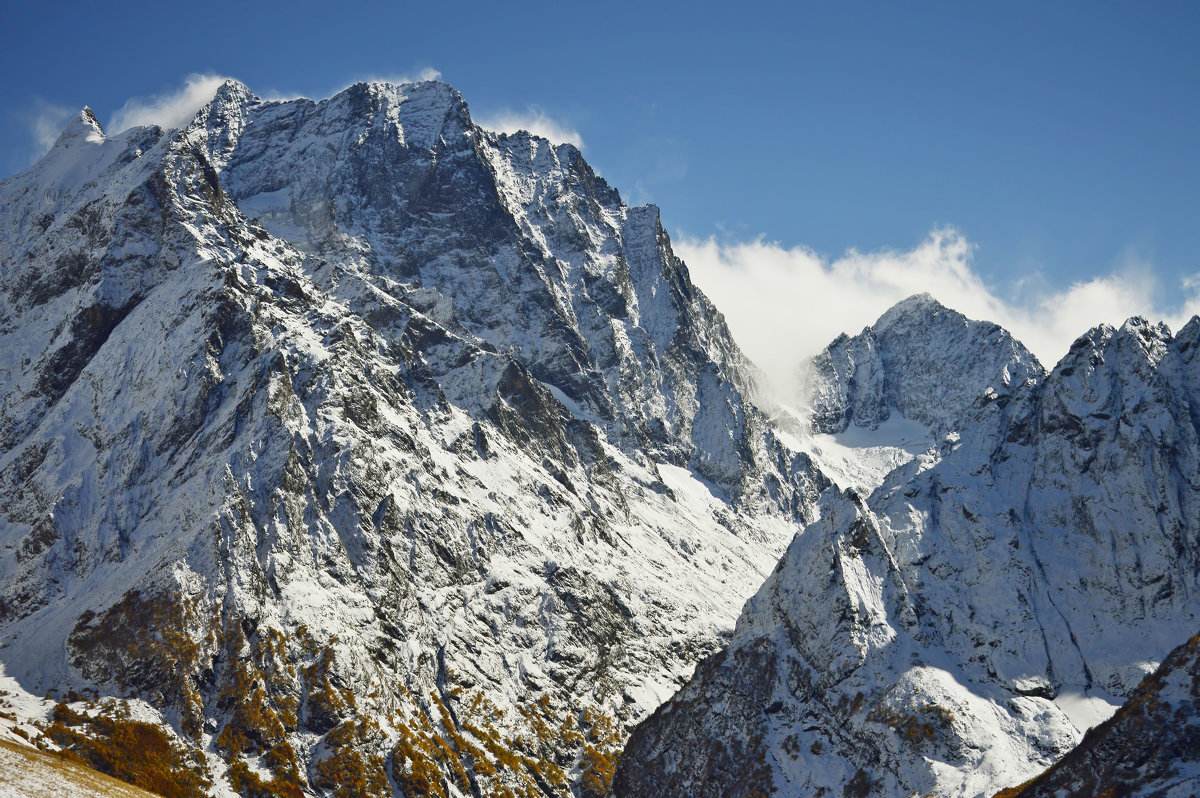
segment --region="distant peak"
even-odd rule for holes
[[[922,292],[910,296],[902,300],[893,306],[893,310],[903,309],[906,310],[942,310],[949,309],[927,292]]]
[[[1128,318],[1122,326],[1122,330],[1135,331],[1141,328],[1159,328],[1165,326],[1160,323],[1156,325],[1152,325],[1147,318],[1139,315]]]
[[[634,216],[652,218],[655,222],[659,222],[661,218],[661,212],[659,206],[653,203],[648,203],[643,205],[630,207],[628,212],[630,216]]]
[[[928,293],[918,293],[910,296],[900,301],[884,313],[875,323],[874,329],[878,331],[915,318],[922,319],[937,313],[948,313],[958,316],[963,315],[945,306]],[[964,322],[967,317],[963,316]]]
[[[92,127],[103,135],[103,131],[102,126],[95,115],[93,111],[90,107],[85,105],[79,114],[80,121]]]
[[[383,80],[359,81],[343,89],[342,92],[364,93],[376,96],[394,96],[400,98],[416,95],[432,94],[458,100],[462,100],[461,95],[452,85],[438,79],[426,79],[401,82]]]
[[[76,146],[79,142],[95,143],[102,143],[106,138],[103,128],[91,108],[86,106],[71,119],[61,132],[55,144],[55,148]]]
[[[927,306],[931,305],[939,307],[945,307],[928,292],[921,292],[910,296],[898,303],[900,305]]]
[[[257,97],[249,87],[236,79],[226,79],[217,89],[211,103],[217,105],[235,104],[239,105],[257,101]]]
[[[216,90],[211,100],[201,107],[192,120],[191,126],[218,128],[228,126],[232,120],[242,117],[250,106],[261,101],[248,86],[234,79],[226,79]]]
[[[1141,316],[1135,316],[1128,319],[1119,330],[1117,336],[1131,341],[1156,364],[1161,358],[1165,352],[1168,344],[1173,338],[1170,328],[1163,322],[1152,322]]]
[[[359,85],[379,87],[395,88],[407,86],[422,86],[443,87],[446,89],[453,89],[452,85],[436,77],[425,77],[419,76],[413,79],[387,80],[388,79],[360,81]]]

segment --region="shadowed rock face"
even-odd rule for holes
[[[757,595],[746,606],[729,647],[699,667],[693,680],[633,733],[615,777],[613,795],[767,794],[809,795],[882,794],[988,795],[1036,774],[1072,749],[1097,717],[1097,697],[1115,704],[1132,695],[1142,677],[1196,626],[1200,608],[1200,436],[1197,423],[1197,319],[1174,336],[1164,327],[1133,318],[1119,329],[1100,327],[1088,332],[1044,380],[1004,383],[979,396],[940,447],[895,470],[869,498],[849,492],[824,499],[819,520],[800,534]],[[940,347],[934,324],[921,352]]]
[[[1038,796],[1064,796],[1068,798],[1101,795],[1108,791],[1130,796],[1182,797],[1195,795],[1200,788],[1200,663],[1200,634],[1174,649],[1155,672],[1144,679],[1112,718],[1088,732],[1080,744],[1049,770],[1024,786],[1002,792],[1003,798],[1034,798]]]
[[[654,207],[628,208],[571,146],[477,129],[460,95],[446,84],[359,84],[328,100],[267,103],[232,82],[181,132],[135,129],[109,138],[83,113],[40,164],[0,184],[0,508],[0,655],[6,672],[35,694],[76,689],[148,702],[191,750],[213,749],[209,777],[248,794],[313,792],[351,782],[369,791],[549,794],[604,792],[624,733],[724,641],[744,597],[752,593],[828,484],[805,457],[783,447],[748,400],[754,373],[672,249]]]
[[[973,321],[924,294],[908,298],[887,311],[875,324],[853,337],[841,335],[815,357],[804,371],[802,398],[812,408],[812,428],[819,433],[839,433],[854,425],[872,430],[896,412],[943,435],[965,418],[978,396],[989,388],[1000,391],[1044,378],[1044,370],[1035,357],[1004,329],[990,322]]]

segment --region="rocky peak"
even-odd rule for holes
[[[224,191],[245,214],[304,251],[323,258],[344,251],[349,241],[355,256],[345,263],[381,291],[400,301],[415,288],[440,295],[462,329],[526,363],[532,374],[605,423],[614,438],[698,469],[737,495],[743,475],[757,470],[745,467],[747,419],[743,406],[751,389],[750,369],[715,309],[692,284],[683,263],[674,255],[655,208],[629,208],[572,145],[556,145],[530,134],[496,135],[475,127],[460,93],[442,82],[412,84],[358,83],[327,100],[245,104],[227,121],[201,113],[195,132],[203,139]],[[723,394],[725,384],[736,384],[739,396]]]
[[[926,293],[905,299],[883,314],[875,324],[853,337],[841,336],[812,360],[806,371],[802,391],[811,410],[814,431],[830,433],[843,432],[850,424],[872,429],[896,412],[941,434],[955,427],[980,395],[989,390],[1000,393],[1041,379],[1045,372],[1031,352],[995,323],[971,320],[943,305]]]
[[[235,79],[227,79],[218,87],[210,104],[214,107],[235,107],[259,102],[259,99],[247,85]]]
[[[0,297],[0,640],[4,672],[39,694],[88,686],[140,708],[210,766],[217,786],[271,794],[334,792],[346,767],[363,774],[373,795],[391,783],[419,795],[446,783],[453,794],[602,795],[624,733],[726,638],[738,610],[813,508],[826,480],[807,458],[783,446],[746,394],[750,369],[713,306],[691,282],[654,208],[629,208],[574,149],[529,136],[499,136],[474,126],[458,92],[437,83],[355,85],[327,100],[261,101],[241,84],[226,83],[186,129],[168,137],[142,128],[109,139],[88,158],[48,161],[0,185],[0,259],[8,264]]]
[[[884,312],[871,328],[877,333],[882,333],[896,327],[917,327],[926,326],[930,320],[942,314],[950,314],[956,324],[967,320],[965,316],[947,307],[938,301],[928,292],[912,295],[900,301]]]
[[[86,106],[70,120],[60,133],[54,145],[54,149],[68,149],[76,147],[84,143],[98,144],[103,142],[106,138],[103,128],[91,108]]]

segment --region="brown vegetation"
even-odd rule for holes
[[[955,717],[952,712],[936,704],[926,704],[918,709],[915,714],[905,714],[886,706],[880,705],[875,707],[868,716],[867,720],[886,725],[896,731],[902,741],[919,748],[927,741],[935,740],[938,731],[946,729],[953,724]]]
[[[227,664],[217,702],[219,707],[230,711],[229,720],[216,739],[217,748],[225,754],[230,764],[230,778],[234,789],[248,798],[263,796],[278,796],[282,798],[300,798],[303,793],[304,780],[293,748],[287,740],[286,733],[296,730],[298,702],[296,697],[295,670],[288,662],[284,635],[273,629],[263,630],[249,645],[239,623],[230,623],[222,638],[224,658]],[[273,775],[266,781],[240,759],[244,755],[261,755],[261,762]]]
[[[174,708],[179,712],[182,731],[194,739],[198,738],[203,721],[203,705],[195,683],[201,660],[200,644],[187,632],[202,626],[198,602],[177,593],[150,597],[135,589],[99,615],[87,610],[79,618],[68,639],[68,648],[71,664],[93,682],[112,685],[127,693],[138,693],[160,706]]]
[[[43,730],[48,737],[84,764],[108,775],[168,798],[192,798],[203,795],[210,783],[199,755],[175,744],[159,726],[122,717],[112,717],[102,714],[86,715],[75,712],[64,703],[59,703],[54,709],[52,722]]]

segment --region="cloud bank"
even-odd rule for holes
[[[147,97],[132,98],[126,101],[122,107],[115,112],[106,128],[106,133],[115,134],[135,126],[158,125],[164,128],[178,128],[187,124],[202,107],[211,100],[219,87],[230,78],[214,74],[192,74],[185,77],[183,87]]]
[[[790,395],[798,366],[843,332],[854,334],[875,321],[889,307],[911,294],[925,292],[968,317],[998,322],[1024,343],[1048,368],[1054,366],[1078,336],[1100,323],[1119,325],[1134,314],[1165,321],[1174,331],[1200,310],[1200,276],[1178,285],[1174,305],[1158,305],[1158,284],[1151,266],[1131,260],[1123,270],[1057,289],[1039,280],[1018,281],[1002,289],[986,283],[972,267],[974,246],[953,228],[934,230],[922,244],[909,251],[885,250],[863,254],[852,249],[838,259],[828,259],[804,247],[789,248],[764,240],[730,243],[680,236],[674,248],[687,264],[694,280],[724,314],[734,336],[747,355],[764,370],[777,390]]]
[[[33,163],[49,151],[68,122],[80,109],[74,109],[38,99],[32,109],[22,114],[31,139],[29,163]]]
[[[584,146],[583,139],[577,130],[553,119],[540,109],[533,106],[522,112],[506,109],[493,114],[475,118],[476,123],[486,129],[504,133],[514,133],[524,130],[547,139],[554,143],[569,143],[582,150]]]

